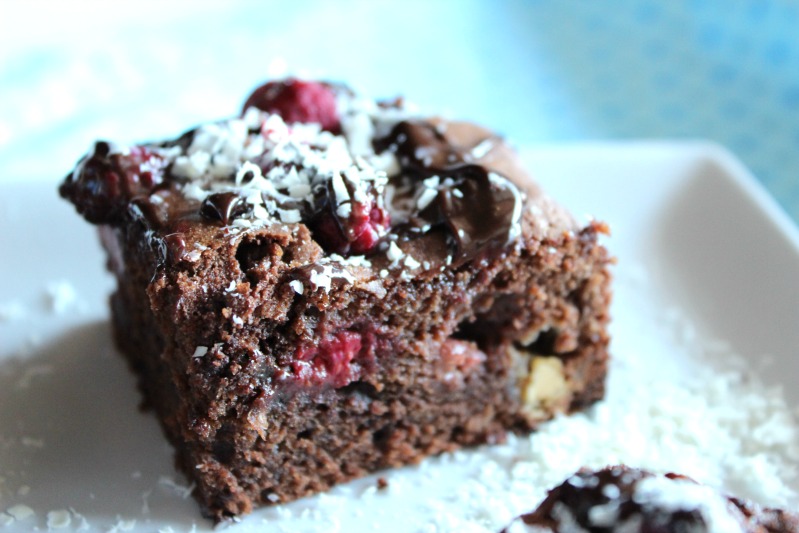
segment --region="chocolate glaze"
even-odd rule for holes
[[[467,164],[478,164],[480,152],[475,153],[475,149],[483,142],[487,143],[487,151],[496,143],[502,142],[499,138],[490,134],[478,136],[475,143],[473,138],[462,144],[455,138],[446,134],[447,130],[453,131],[456,127],[439,120],[421,121],[401,121],[392,130],[388,136],[375,142],[376,151],[381,152],[387,149],[395,152],[404,173],[421,179],[435,175],[442,176]],[[463,128],[463,123],[458,123],[457,128]],[[459,134],[458,138],[467,137]]]
[[[153,202],[149,197],[141,196],[130,200],[128,207],[132,219],[139,220],[145,224],[147,228],[155,230],[163,228],[167,223],[169,216],[164,205]]]
[[[380,240],[414,240],[425,234],[445,234],[451,260],[456,265],[502,247],[512,239],[518,227],[522,199],[518,185],[529,181],[505,142],[487,130],[466,122],[450,122],[434,119],[398,122],[388,136],[374,141],[376,152],[394,151],[402,168],[398,175],[388,177],[391,182],[415,193],[420,191],[421,181],[432,176],[440,177],[435,199],[410,214],[407,220],[391,221],[377,189],[369,190],[364,198],[354,202],[348,216],[339,216],[338,201],[330,183],[317,188],[314,202],[290,199],[280,200],[281,209],[298,209],[319,242],[328,252],[343,254],[371,254],[382,249],[374,245]],[[210,195],[201,203],[183,196],[181,186],[187,179],[173,176],[170,157],[160,150],[178,147],[185,153],[191,145],[196,130],[190,130],[173,140],[123,149],[106,142],[98,142],[91,153],[84,157],[61,185],[60,194],[74,203],[90,222],[120,226],[127,220],[135,220],[160,233],[156,238],[179,232],[173,226],[184,221],[194,224],[229,225],[238,217],[246,216],[252,208],[235,192],[221,192]],[[178,245],[167,257],[176,260],[183,255]],[[398,106],[401,102],[390,102],[386,106]],[[162,243],[171,251],[173,243]]]
[[[209,195],[202,203],[200,209],[200,215],[205,219],[213,221],[221,221],[223,225],[228,225],[236,218],[246,213],[248,208],[241,196],[234,192],[222,192]]]
[[[426,120],[434,129],[443,142],[455,148],[465,162],[478,164],[493,172],[505,176],[518,186],[526,189],[532,183],[526,170],[521,164],[515,152],[507,142],[490,130],[471,122],[446,120],[434,117]]]
[[[179,146],[184,152],[188,150],[192,143],[196,134],[197,128],[193,128],[186,131],[177,138],[172,140],[168,140],[164,142],[157,144],[162,148],[168,148],[176,146]]]
[[[405,231],[406,235],[418,234],[418,228],[445,227],[454,247],[453,262],[460,263],[475,257],[483,251],[504,246],[511,240],[519,215],[520,193],[516,186],[481,163],[481,159],[496,147],[504,144],[502,140],[480,128],[474,127],[473,131],[463,131],[471,126],[463,123],[449,124],[441,121],[404,121],[395,126],[388,137],[376,143],[376,150],[391,150],[396,153],[402,170],[399,180],[420,181],[437,175],[442,183],[434,200],[413,218]],[[468,140],[460,144],[457,139]],[[445,132],[451,128],[449,137]]]
[[[166,250],[167,260],[172,264],[179,262],[184,257],[186,249],[186,243],[184,235],[181,233],[172,233],[164,237],[164,242],[166,246]]]

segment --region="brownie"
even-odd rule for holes
[[[799,515],[779,509],[768,508],[737,498],[725,496],[682,475],[672,473],[661,476],[644,470],[621,466],[613,466],[597,471],[581,470],[550,492],[545,500],[535,511],[521,516],[502,532],[569,533],[578,531],[588,533],[679,533],[683,532],[710,533],[799,533]]]
[[[115,341],[137,375],[146,405],[154,409],[206,516],[219,520],[250,512],[255,506],[292,500],[381,469],[418,462],[431,454],[502,440],[507,431],[527,432],[556,415],[587,407],[603,397],[608,354],[609,254],[597,240],[608,230],[601,222],[579,223],[537,187],[502,137],[471,123],[422,116],[401,99],[375,102],[340,84],[287,79],[263,84],[248,99],[240,117],[202,125],[172,140],[128,147],[100,141],[66,178],[59,190],[98,231],[118,286],[110,301]]]

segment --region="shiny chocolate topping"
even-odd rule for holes
[[[407,234],[442,227],[446,229],[455,249],[453,261],[458,263],[471,259],[483,251],[504,246],[516,236],[521,212],[522,197],[518,188],[506,178],[482,163],[482,159],[496,147],[505,144],[502,140],[480,128],[464,123],[448,123],[436,121],[404,121],[395,126],[389,136],[376,142],[377,147],[395,152],[402,170],[398,179],[423,182],[425,187],[417,203],[418,211],[406,228]]]
[[[130,222],[143,223],[170,252],[165,256],[177,261],[184,257],[182,240],[170,235],[186,233],[187,226],[218,227],[225,236],[256,230],[270,224],[306,224],[318,243],[330,254],[365,257],[385,252],[394,266],[421,264],[412,257],[398,258],[396,244],[432,233],[445,235],[449,250],[448,261],[456,265],[505,246],[519,234],[523,195],[517,186],[525,180],[512,152],[498,136],[470,123],[414,119],[401,100],[386,106],[360,97],[348,89],[338,85],[291,80],[263,85],[248,102],[241,117],[202,125],[171,141],[122,148],[100,141],[64,181],[59,191],[92,223],[121,226]]]
[[[202,202],[200,209],[200,215],[207,220],[215,221],[219,221],[224,225],[229,225],[233,219],[247,212],[248,208],[241,196],[234,192],[230,191],[211,194]]]

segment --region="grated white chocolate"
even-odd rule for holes
[[[203,357],[207,354],[208,350],[208,348],[204,346],[197,346],[192,356],[194,358],[199,358]]]
[[[353,202],[365,202],[372,188],[378,197],[384,197],[388,174],[399,172],[399,166],[392,151],[375,154],[372,144],[377,132],[388,132],[394,124],[410,116],[403,108],[381,108],[374,101],[346,94],[338,97],[343,135],[338,135],[322,130],[320,124],[308,123],[286,124],[280,116],[253,108],[248,108],[242,117],[200,126],[194,133],[191,143],[186,149],[176,146],[158,149],[159,154],[172,164],[172,175],[188,180],[180,187],[185,198],[201,202],[214,193],[233,192],[244,198],[251,208],[233,223],[236,227],[247,229],[258,228],[275,221],[294,224],[301,221],[300,209],[287,207],[299,203],[314,206],[316,190],[329,185],[334,193],[338,217],[349,217]],[[262,168],[269,168],[265,176]]]
[[[727,499],[714,490],[706,486],[697,484],[685,479],[671,479],[659,476],[642,479],[634,485],[633,500],[645,509],[657,509],[672,513],[681,512],[698,512],[703,519],[707,528],[707,533],[729,533],[742,530],[740,523],[736,520],[731,512]]]

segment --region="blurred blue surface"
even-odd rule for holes
[[[515,144],[610,139],[665,138],[708,138],[727,146],[746,163],[795,220],[799,220],[799,0],[637,0],[423,1],[163,2],[145,1],[115,3],[0,0],[0,181],[30,179],[57,181],[98,136],[127,142],[174,134],[197,122],[234,114],[250,89],[286,65],[288,72],[344,80],[376,96],[405,95],[425,108],[480,121],[506,134]]]

